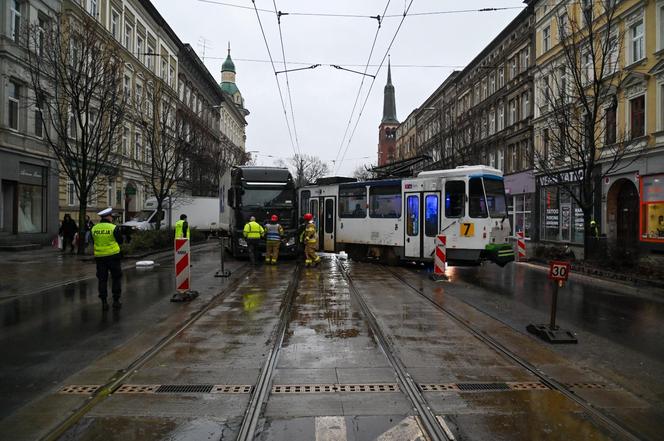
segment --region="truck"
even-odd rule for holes
[[[297,197],[294,181],[288,169],[279,167],[247,166],[237,166],[232,168],[222,176],[219,195],[219,224],[220,234],[229,236],[228,249],[234,257],[247,256],[247,244],[243,236],[243,228],[253,215],[261,225],[265,225],[272,215],[278,215],[280,225],[284,228],[284,236],[280,249],[280,255],[295,255],[297,251],[296,235],[297,225]],[[265,249],[264,241],[260,241],[259,249]]]
[[[138,212],[132,219],[122,224],[123,230],[130,235],[132,231],[140,230],[155,230],[157,219],[162,219],[161,228],[173,228],[179,219],[181,214],[186,214],[189,226],[208,235],[217,233],[219,216],[219,201],[217,197],[200,197],[181,195],[173,198],[168,198],[163,201],[161,213],[157,212],[157,201],[155,197],[146,199],[142,211]]]

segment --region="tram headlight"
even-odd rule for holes
[[[247,247],[247,243],[245,239],[242,238],[238,238],[238,245],[241,247]]]
[[[286,244],[287,247],[291,247],[295,245],[295,237],[293,236],[294,237],[290,237]]]

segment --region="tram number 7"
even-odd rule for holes
[[[549,262],[549,273],[548,277],[550,280],[561,281],[566,281],[569,275],[571,267],[570,263],[566,262],[554,261]]]
[[[474,235],[474,223],[461,223],[460,226],[460,235],[464,237],[473,237]]]

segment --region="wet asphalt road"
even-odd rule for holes
[[[163,320],[177,308],[177,304],[170,303],[169,299],[174,291],[172,260],[164,259],[159,265],[149,270],[130,269],[123,272],[123,309],[117,312],[102,313],[97,295],[97,282],[95,278],[0,302],[0,373],[0,420],[37,396],[47,391],[100,356],[122,345],[145,328],[146,321],[154,323]],[[218,265],[218,250],[212,249],[193,253],[192,275],[198,272],[213,273]]]
[[[580,277],[570,279],[566,286],[559,290],[557,315],[559,320],[576,331],[580,331],[604,338],[659,362],[664,362],[664,329],[661,325],[664,321],[664,294],[657,295],[655,289],[643,288],[638,289],[613,283],[604,283],[592,278]],[[523,318],[540,324],[543,318],[547,324],[553,289],[552,283],[546,278],[546,272],[531,265],[509,264],[504,269],[490,263],[481,267],[448,269],[452,281],[461,281],[486,290],[484,295],[479,289],[464,297],[464,300],[479,306],[487,301],[506,304],[520,304],[541,314]],[[518,317],[499,317],[513,322]]]

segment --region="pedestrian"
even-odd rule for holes
[[[282,226],[278,222],[278,215],[272,215],[269,223],[265,225],[264,229],[266,238],[266,251],[265,264],[276,264],[278,259],[280,243],[281,243],[281,239],[284,233]]]
[[[67,246],[70,245],[70,253],[73,254],[74,252],[74,238],[78,228],[75,222],[69,214],[65,214],[61,225],[59,230],[59,234],[63,237],[63,244],[62,253],[66,252]]]
[[[180,214],[180,220],[177,221],[175,225],[175,239],[182,238],[190,239],[190,235],[191,236],[186,214]]]
[[[84,239],[86,254],[88,246],[92,244],[92,238],[91,231],[94,224],[91,220],[90,216],[86,214],[85,225],[85,237]]]
[[[113,309],[117,310],[121,308],[122,304],[120,303],[122,270],[121,269],[121,254],[120,245],[123,242],[121,230],[113,223],[112,208],[108,207],[97,214],[101,217],[101,221],[92,227],[91,233],[94,246],[94,253],[97,269],[98,286],[99,294],[102,304],[102,310],[107,311],[109,307],[107,300],[108,292],[107,282],[109,271],[111,276],[111,289],[113,297]]]
[[[257,261],[258,243],[261,238],[264,234],[264,230],[262,226],[256,222],[255,216],[251,216],[249,221],[244,227],[243,231],[243,235],[246,241],[250,260],[252,265],[256,265]]]
[[[318,236],[316,226],[313,221],[313,217],[310,213],[306,213],[304,218],[308,222],[303,234],[304,238],[305,252],[305,266],[312,266],[318,264],[320,261],[320,257],[316,253],[318,246]]]
[[[590,229],[591,237],[595,239],[597,239],[600,237],[599,228],[595,220],[591,220],[590,225]]]

